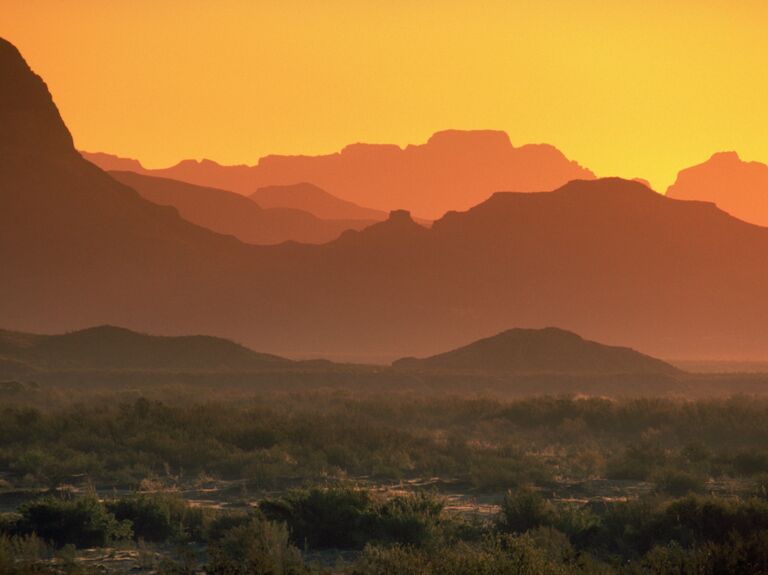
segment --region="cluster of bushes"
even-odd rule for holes
[[[768,400],[710,400],[691,402],[657,399],[621,400],[542,397],[505,402],[487,399],[455,398],[359,397],[330,393],[286,396],[274,403],[267,397],[236,403],[163,403],[142,398],[129,402],[88,402],[72,407],[44,409],[0,404],[0,474],[17,486],[54,486],[85,475],[99,485],[134,487],[147,477],[173,481],[194,479],[203,474],[223,479],[246,478],[256,488],[283,488],[328,477],[365,476],[380,480],[437,476],[462,480],[478,491],[495,492],[530,483],[547,486],[556,478],[584,479],[595,477],[657,482],[660,489],[673,494],[702,490],[711,477],[754,477],[768,472]]]
[[[294,575],[332,572],[321,564],[306,560],[303,551],[330,549],[358,551],[349,561],[335,565],[333,572],[349,575],[400,574],[585,574],[763,574],[768,568],[768,501],[756,498],[747,499],[688,496],[676,499],[643,499],[615,503],[598,512],[586,506],[549,501],[533,488],[508,493],[497,516],[488,521],[471,520],[447,513],[439,500],[427,493],[386,498],[351,488],[297,490],[279,498],[266,500],[248,513],[199,513],[172,496],[142,495],[104,502],[88,497],[72,500],[41,499],[23,506],[14,520],[0,523],[0,572],[17,575],[48,572],[52,550],[69,544],[80,548],[151,537],[158,543],[195,541],[208,549],[199,565],[165,564],[167,573],[182,573],[186,569],[203,569],[211,575],[274,574]]]
[[[390,544],[395,543],[418,546],[433,542],[444,532],[443,504],[433,496],[421,494],[376,499],[369,491],[343,487],[333,489],[317,489],[294,491],[282,497],[261,502],[259,508],[268,519],[286,524],[290,530],[293,542],[298,545],[314,548],[336,548],[359,549],[370,543]]]
[[[137,540],[152,542],[187,541],[203,541],[207,524],[211,518],[211,512],[192,506],[176,495],[165,493],[139,494],[112,500],[102,501],[93,495],[78,497],[45,496],[21,505],[16,513],[0,515],[0,531],[7,536],[36,536],[57,547],[72,545],[78,548],[103,547],[122,541]]]

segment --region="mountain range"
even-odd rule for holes
[[[137,191],[144,198],[156,204],[174,207],[185,220],[219,233],[232,235],[244,242],[256,244],[275,244],[287,241],[306,243],[325,243],[334,239],[347,229],[360,229],[374,223],[375,219],[322,219],[305,210],[291,207],[263,207],[241,195],[228,191],[199,186],[171,179],[148,176],[129,171],[109,171],[113,178]],[[376,219],[382,219],[378,213]]]
[[[404,358],[393,363],[394,367],[401,369],[482,372],[487,371],[520,374],[570,374],[574,375],[637,374],[662,374],[671,375],[680,371],[671,365],[628,348],[608,346],[584,339],[572,332],[550,327],[542,329],[511,329],[491,337],[481,339],[460,348],[422,359]]]
[[[434,219],[451,210],[467,209],[499,190],[536,191],[553,189],[575,179],[594,179],[593,173],[567,158],[551,145],[535,145],[513,146],[506,132],[487,130],[464,131],[448,130],[433,134],[425,144],[401,147],[394,145],[350,144],[337,153],[318,156],[265,156],[254,166],[224,166],[210,160],[185,160],[170,168],[147,170],[139,162],[103,154],[86,154],[87,158],[104,169],[129,170],[237,192],[246,195],[254,194],[259,188],[290,185],[309,182],[338,198],[385,212],[400,208],[406,209],[423,218]]]
[[[320,218],[328,220],[345,220],[380,221],[387,218],[387,212],[363,207],[353,203],[337,198],[311,183],[302,182],[297,184],[268,186],[257,189],[254,193],[249,196],[254,202],[265,208],[288,208],[304,210]]]
[[[203,373],[214,374],[251,373],[284,371],[321,373],[326,372],[337,373],[346,366],[327,362],[296,362],[276,356],[257,352],[225,339],[201,335],[172,337],[149,335],[114,326],[104,325],[56,335],[44,335],[0,330],[0,378],[31,377],[54,373],[102,374],[108,372],[131,372],[183,374]],[[576,334],[555,328],[537,330],[517,328],[471,343],[461,348],[424,359],[405,358],[392,363],[396,371],[458,373],[521,375],[661,375],[672,376],[683,373],[670,365],[627,348],[612,347],[584,340]],[[363,366],[357,366],[357,373],[372,372]],[[387,370],[379,366],[373,374]]]
[[[725,211],[745,221],[768,227],[768,165],[758,162],[748,162],[741,160],[737,152],[721,152],[715,154],[704,163],[682,170],[673,185],[668,188],[667,196],[672,198],[712,202]]]
[[[33,369],[48,370],[104,370],[210,372],[235,371],[255,371],[288,367],[294,362],[273,355],[258,353],[232,342],[219,338],[204,336],[165,337],[148,335],[113,326],[99,326],[93,328],[57,335],[41,335],[6,331],[0,330],[0,358],[26,364]]]
[[[0,324],[11,330],[51,333],[107,324],[158,334],[206,333],[239,341],[251,348],[285,356],[387,361],[407,355],[429,356],[517,324],[535,328],[556,325],[594,340],[635,348],[663,358],[768,359],[768,230],[736,219],[710,203],[669,199],[639,183],[614,178],[575,180],[549,192],[547,182],[535,193],[497,192],[464,212],[448,211],[428,229],[414,221],[406,210],[394,210],[386,220],[360,230],[348,230],[326,245],[286,244],[256,247],[187,222],[175,208],[157,205],[86,160],[77,151],[43,81],[32,72],[14,47],[3,40],[0,44],[0,198],[0,266],[3,270]],[[397,158],[416,157],[465,137],[451,134],[435,137],[426,146],[383,151]],[[512,149],[501,136],[483,133],[472,157],[479,161],[481,150]],[[448,180],[457,172],[442,152],[431,169]],[[478,172],[478,181],[488,183],[487,172]],[[497,143],[483,148],[486,137]]]

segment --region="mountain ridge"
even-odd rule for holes
[[[248,197],[264,208],[289,208],[306,210],[317,217],[329,220],[365,220],[380,221],[387,218],[386,212],[363,207],[336,197],[315,185],[307,182],[301,182],[296,184],[261,187]]]
[[[23,363],[39,370],[111,370],[205,372],[260,370],[286,367],[294,363],[286,359],[269,354],[258,353],[226,339],[199,335],[174,337],[149,335],[110,325],[103,325],[57,335],[40,335],[0,330],[0,358]]]
[[[714,153],[708,160],[680,171],[675,181],[667,190],[666,195],[671,198],[712,202],[725,211],[742,220],[760,226],[768,226],[768,165],[760,162],[742,160],[737,152],[732,151]]]
[[[234,236],[244,242],[254,244],[277,244],[287,241],[316,244],[325,243],[336,238],[346,229],[360,229],[374,222],[362,220],[324,220],[306,211],[294,208],[276,207],[263,208],[248,198],[230,191],[199,186],[185,182],[140,174],[130,171],[109,171],[110,175],[118,181],[136,190],[146,199],[156,204],[174,206],[185,220],[219,233]]]
[[[492,336],[480,339],[461,347],[426,358],[402,358],[392,363],[393,367],[400,369],[494,372],[521,374],[571,374],[575,375],[638,374],[672,375],[679,373],[678,369],[669,364],[626,347],[610,346],[587,340],[572,332],[552,327],[537,329],[513,328]]]
[[[141,172],[211,187],[216,187],[251,196],[259,188],[308,182],[343,200],[385,212],[395,209],[406,209],[424,219],[433,219],[450,210],[467,208],[500,189],[513,189],[519,191],[536,191],[555,188],[573,179],[595,177],[594,173],[571,160],[555,147],[547,144],[531,144],[515,147],[505,132],[494,130],[445,130],[435,133],[423,144],[410,144],[402,148],[398,145],[357,143],[347,145],[339,152],[322,155],[265,155],[254,165],[224,166],[210,160],[183,160],[171,167]]]
[[[37,132],[19,137],[0,132],[15,153],[0,155],[0,265],[4,273],[0,303],[0,323],[10,329],[40,333],[65,331],[107,323],[143,332],[169,334],[206,333],[242,342],[252,348],[288,357],[371,358],[386,362],[408,354],[427,356],[517,324],[534,328],[556,325],[594,340],[629,346],[659,357],[762,360],[768,357],[768,229],[742,222],[710,204],[664,198],[641,184],[619,179],[575,180],[553,191],[491,193],[467,211],[447,213],[428,230],[397,209],[388,220],[322,245],[287,243],[271,246],[250,245],[184,221],[174,208],[155,205],[78,155],[73,147],[57,152],[62,137],[47,135],[40,124]],[[0,56],[0,93],[33,89],[4,99],[6,117],[32,103],[50,108],[31,114],[36,118],[59,118],[48,126],[55,133],[63,124],[44,84],[27,68],[27,80],[13,84],[18,62],[10,66]],[[43,154],[36,153],[37,138],[59,142]]]

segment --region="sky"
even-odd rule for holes
[[[449,128],[506,130],[514,144],[550,143],[600,176],[642,177],[663,192],[680,169],[704,161],[715,151],[736,150],[746,160],[768,161],[768,2],[761,0],[476,0],[472,1],[434,0],[0,0],[0,35],[16,45],[32,67],[46,81],[79,149],[139,158],[147,167],[165,167],[186,158],[209,158],[225,164],[254,164],[263,154],[328,154],[354,142],[409,144],[425,142],[433,132]]]

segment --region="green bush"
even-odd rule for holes
[[[315,488],[307,491],[294,491],[279,499],[265,500],[260,505],[260,509],[269,520],[287,523],[293,539],[300,546],[306,545],[313,548],[362,548],[371,529],[371,512],[373,503],[369,492],[350,488],[320,489]]]
[[[367,491],[346,487],[337,488],[294,491],[281,498],[263,501],[259,507],[269,520],[287,523],[295,544],[312,548],[352,548],[359,549],[371,542],[406,544],[416,546],[424,546],[436,541],[441,524],[442,502],[427,494],[400,496],[388,499],[376,499]]]
[[[420,550],[405,546],[383,547],[367,546],[360,560],[348,572],[353,575],[515,575],[563,575],[580,572],[579,566],[567,564],[549,559],[544,551],[538,548],[533,540],[527,536],[504,535],[495,537],[488,537],[481,545],[471,545],[463,543],[433,551]]]
[[[556,521],[556,510],[553,504],[548,501],[532,488],[526,488],[515,491],[511,491],[507,493],[501,505],[498,522],[498,526],[500,530],[511,533],[524,533],[539,526],[553,526]]]
[[[68,544],[81,548],[105,546],[116,540],[123,540],[132,538],[132,530],[130,521],[118,521],[97,498],[90,496],[71,500],[66,500],[53,497],[46,497],[22,505],[19,510],[21,517],[18,523],[20,533],[35,534],[59,547]]]
[[[154,542],[165,542],[170,540],[187,538],[198,540],[203,539],[204,525],[203,509],[193,508],[182,498],[174,494],[158,493],[156,494],[142,494],[107,502],[105,507],[120,521],[129,521],[132,525],[134,538]]]
[[[227,529],[221,535],[209,548],[211,559],[206,571],[211,575],[296,575],[307,572],[298,549],[290,543],[288,531],[285,524],[271,522],[257,516],[250,516],[246,522]]]
[[[705,479],[698,474],[689,472],[684,470],[671,469],[667,469],[655,475],[655,484],[657,489],[662,492],[674,496],[683,496],[692,493],[700,493],[704,491]]]
[[[42,539],[34,534],[29,535],[11,536],[0,534],[0,572],[4,575],[22,575],[31,574],[37,571],[38,564],[51,556],[51,551]]]

